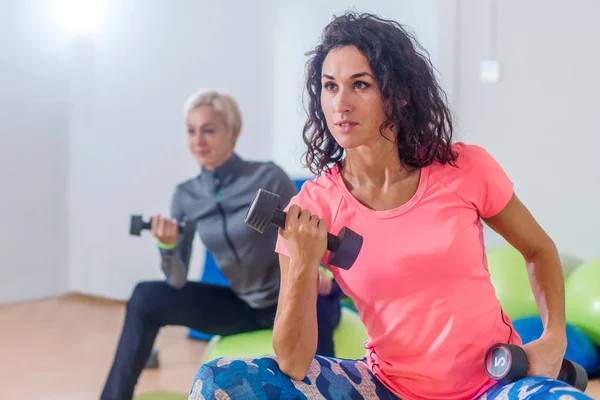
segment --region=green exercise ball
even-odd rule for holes
[[[566,280],[565,290],[566,302],[566,314],[567,322],[578,327],[585,332],[590,339],[595,345],[600,346],[600,259],[595,259],[581,265],[572,272]]]
[[[356,359],[363,358],[366,351],[364,345],[368,339],[365,327],[360,318],[357,312],[342,306],[341,313],[341,318],[339,323],[334,332],[333,337],[336,357],[348,359]]]
[[[255,357],[274,353],[272,345],[272,330],[261,330],[237,334],[223,337],[219,336],[213,336],[208,344],[203,357],[203,362],[220,357]]]
[[[515,248],[509,245],[504,245],[486,251],[491,281],[496,293],[496,295],[504,311],[510,319],[515,320],[524,317],[540,315],[539,313],[531,287],[524,258]]]
[[[232,335],[223,337],[215,336],[210,340],[203,358],[203,362],[221,357],[257,357],[274,353],[272,345],[272,330],[269,329]],[[341,317],[340,322],[334,331],[333,335],[336,357],[351,359],[358,359],[365,356],[365,350],[364,345],[367,340],[366,330],[357,313],[347,308],[343,307],[341,311]]]

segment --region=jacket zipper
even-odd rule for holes
[[[216,205],[222,217],[222,221],[223,231],[225,238],[231,250],[232,251],[237,262],[240,263],[240,258],[227,231],[227,223],[226,214],[220,202],[223,194],[223,190],[220,186],[220,182],[218,181],[216,182],[217,186]]]

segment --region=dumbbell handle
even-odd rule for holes
[[[143,221],[142,224],[142,229],[152,230],[151,229],[151,220],[149,221]],[[185,224],[180,222],[179,224],[178,222],[178,230],[180,234],[183,231]]]
[[[517,345],[499,343],[490,347],[486,354],[484,363],[486,372],[490,378],[505,383],[510,383],[523,378],[527,375],[527,371],[529,363],[527,355],[522,347]],[[573,386],[582,391],[586,389],[588,381],[586,370],[576,363],[566,359],[564,359],[557,379]]]
[[[271,221],[272,223],[280,228],[285,229],[285,222],[287,217],[287,213],[278,208],[277,208],[274,213],[273,217]],[[327,233],[327,249],[330,251],[335,251],[339,247],[340,241],[339,237],[328,232]]]

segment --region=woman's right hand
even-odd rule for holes
[[[318,267],[327,249],[327,226],[326,221],[322,220],[317,216],[311,214],[309,210],[303,210],[298,206],[294,204],[289,207],[286,218],[285,229],[279,229],[279,233],[283,239],[289,254],[290,260],[293,260],[295,265],[304,267],[313,266]]]
[[[179,225],[178,221],[172,218],[163,217],[158,214],[156,214],[151,217],[151,232],[156,239],[161,243],[165,245],[172,245],[176,243],[178,236]]]

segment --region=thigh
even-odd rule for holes
[[[136,287],[131,301],[135,301],[142,308],[146,310],[152,320],[160,326],[173,325],[186,326],[196,330],[215,335],[227,335],[259,329],[260,325],[256,317],[256,312],[243,301],[229,288],[197,282],[188,282],[182,289],[176,289],[163,280],[153,282],[143,282]]]
[[[349,360],[318,356],[313,361],[303,381],[293,380],[280,371],[275,356],[258,357],[220,358],[208,362],[201,366],[195,377],[189,400],[229,398],[234,399],[307,399],[319,398],[332,399],[399,399],[372,375],[365,360]]]
[[[483,396],[479,397],[479,400],[493,400],[516,399],[541,400],[545,399],[550,400],[554,399],[559,400],[589,400],[593,399],[572,386],[560,381],[549,378],[537,377],[528,377],[509,384],[497,384],[488,390]]]

